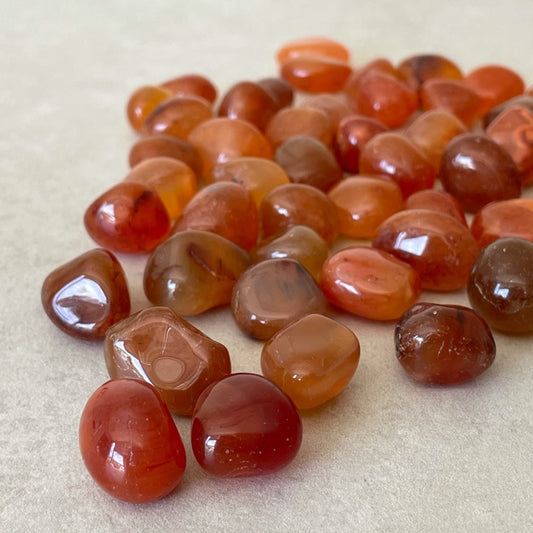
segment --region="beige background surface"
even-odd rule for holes
[[[274,50],[290,39],[317,33],[337,38],[350,48],[355,66],[382,55],[396,61],[416,52],[439,52],[455,60],[466,70],[488,61],[511,65],[533,84],[533,2],[527,0],[463,2],[308,0],[277,1],[151,0],[73,2],[34,0],[30,2],[0,1],[0,370],[0,531],[102,531],[253,531],[268,532],[361,531],[368,532],[533,531],[532,443],[533,439],[532,391],[533,377],[532,338],[496,337],[498,352],[494,367],[472,384],[442,389],[419,386],[405,376],[394,357],[391,324],[375,324],[342,314],[338,317],[358,334],[362,348],[361,364],[348,390],[318,412],[304,416],[304,441],[298,458],[281,473],[257,479],[219,480],[204,474],[189,452],[189,464],[179,491],[154,505],[134,506],[112,500],[93,483],[80,460],[77,437],[79,417],[89,395],[107,378],[100,345],[81,342],[57,331],[42,312],[39,295],[42,282],[49,271],[94,246],[81,226],[84,208],[99,194],[127,174],[127,152],[135,139],[124,118],[125,101],[135,88],[195,70],[211,77],[222,91],[235,81],[275,75]],[[243,338],[225,310],[194,319],[196,325],[229,347],[235,371],[259,371],[260,343]],[[121,257],[129,278],[135,311],[146,304],[140,284],[144,258]],[[424,294],[424,299],[466,303],[464,292],[446,295]],[[189,420],[175,419],[189,451]]]

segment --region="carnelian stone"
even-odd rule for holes
[[[299,261],[311,274],[316,279],[318,279],[324,262],[328,256],[329,252],[329,247],[325,240],[312,229],[309,227],[301,225],[295,225],[281,231],[259,242],[256,247],[250,251],[250,256],[253,263],[269,259],[280,258],[290,258]]]
[[[421,289],[419,277],[410,265],[381,250],[364,246],[350,246],[332,254],[324,264],[320,281],[322,289],[329,301],[344,310],[362,317],[374,320],[387,321],[396,319],[418,299]]]
[[[134,379],[113,379],[100,386],[89,398],[82,413],[79,428],[79,439],[82,458],[90,474],[101,488],[115,498],[132,503],[147,503],[163,498],[174,490],[181,481],[186,465],[186,453],[179,433],[168,409],[154,387],[146,382]]]
[[[198,96],[213,104],[217,97],[217,90],[214,84],[209,79],[202,75],[196,74],[185,74],[162,83],[160,86],[170,91],[177,96]]]
[[[353,99],[359,79],[364,75],[370,72],[378,72],[393,76],[393,77],[398,78],[398,73],[396,69],[389,59],[380,57],[369,61],[363,65],[353,70],[347,80],[343,89],[343,92]]]
[[[381,225],[372,245],[392,254],[411,265],[419,274],[423,289],[442,291],[453,291],[461,288],[466,284],[470,271],[479,251],[479,247],[467,227],[457,219],[444,213],[427,209],[409,209],[394,214]]]
[[[249,257],[246,251],[216,233],[193,230],[188,230],[173,234],[152,253],[147,262],[144,273],[144,290],[147,297],[154,305],[171,307],[179,316],[196,315],[209,309],[229,303],[234,285],[249,264]]]
[[[257,128],[248,122],[240,119],[232,119],[225,117],[220,117],[205,121],[197,126],[190,134],[188,140],[198,151],[201,157],[203,166],[203,175],[208,176],[215,164],[224,162],[237,157],[250,156],[272,158],[272,149],[268,140]]]
[[[509,99],[494,107],[483,117],[483,124],[485,128],[502,112],[508,108],[518,106],[523,107],[533,112],[533,93],[517,96]]]
[[[156,192],[142,184],[131,181],[124,181],[110,188],[99,197],[87,208],[84,218],[84,224],[91,238],[101,246],[117,252],[128,253],[139,253],[150,252],[168,236],[170,229],[170,220],[166,209]]]
[[[200,190],[188,204],[174,226],[174,232],[192,229],[215,232],[245,249],[248,250],[256,244],[258,236],[258,209],[250,193],[240,184],[228,181],[221,181],[207,186]]]
[[[358,175],[346,178],[339,182],[328,192],[328,196],[337,207],[340,233],[355,238],[369,238],[374,237],[380,224],[390,216],[403,208],[403,199],[401,190],[397,183],[391,179]]]
[[[345,118],[339,123],[334,140],[334,150],[336,157],[344,171],[354,173],[359,173],[359,160],[360,154],[367,142],[374,136],[379,133],[385,132],[388,128],[383,124],[377,120],[361,115],[353,115]]]
[[[270,77],[268,78],[260,79],[257,83],[272,97],[278,109],[290,106],[293,102],[294,96],[294,92],[290,84],[285,80],[275,77]]]
[[[113,324],[128,316],[130,311],[130,297],[124,271],[115,256],[107,250],[96,249],[85,253],[57,268],[46,277],[42,285],[41,298],[44,310],[55,325],[70,335],[88,340],[94,340],[103,338],[107,329]]]
[[[142,130],[143,135],[164,134],[174,136],[187,141],[189,133],[199,124],[213,117],[213,113],[210,104],[202,98],[194,96],[175,96],[165,101],[156,107],[145,120]]]
[[[474,311],[467,307],[456,305],[442,305],[430,303],[419,303],[404,314],[395,329],[396,356],[404,369],[415,381],[427,384],[450,385],[470,381],[477,377],[490,367],[495,358],[496,348],[492,334],[486,322]]]
[[[398,183],[405,198],[420,190],[432,188],[434,184],[436,173],[434,167],[412,141],[404,135],[396,132],[384,132],[374,136],[367,142],[360,155],[359,164],[359,173],[370,175],[375,174],[388,176]]]
[[[459,202],[454,196],[444,191],[436,189],[427,189],[413,194],[406,199],[405,206],[406,209],[427,209],[442,212],[455,218],[467,227],[466,217]]]
[[[533,241],[533,198],[518,198],[509,200],[493,202],[480,209],[473,218],[471,224],[471,232],[482,248],[486,246],[497,239],[504,237],[515,237]]]
[[[304,108],[313,108],[323,111],[328,117],[330,122],[331,130],[335,132],[341,120],[348,116],[352,115],[354,111],[353,106],[346,96],[342,93],[336,94],[323,93],[309,96],[302,101],[300,106]]]
[[[343,172],[331,150],[321,142],[313,137],[304,135],[292,136],[277,147],[273,158],[286,172],[292,182],[310,185],[321,190],[326,191],[343,177]]]
[[[447,146],[443,154],[439,176],[444,189],[456,197],[465,211],[474,213],[489,202],[519,197],[521,192],[521,183],[518,170],[510,155],[496,143],[484,135],[472,133],[467,133],[455,137]]]
[[[302,56],[317,56],[340,60],[341,61],[349,61],[350,54],[347,48],[339,42],[327,37],[319,36],[312,36],[294,40],[286,43],[277,51],[276,58],[280,65],[289,59]]]
[[[483,65],[469,72],[464,78],[465,83],[474,91],[477,93],[480,99],[480,105],[479,110],[481,116],[486,113],[493,107],[515,96],[522,94],[526,88],[523,80],[518,73],[507,67],[499,65]]]
[[[459,80],[463,78],[463,73],[455,62],[443,56],[435,54],[417,54],[404,59],[397,66],[398,75],[411,87],[415,90],[419,90],[422,85],[428,80],[438,78],[444,79]]]
[[[137,89],[129,98],[126,109],[127,119],[135,131],[140,131],[147,117],[159,104],[172,97],[172,93],[168,90],[155,86],[144,86]]]
[[[524,239],[512,238],[502,238],[488,245],[479,255],[470,274],[467,286],[467,293],[471,306],[486,320],[490,327],[511,334],[533,333],[533,270],[531,266],[533,262],[533,243]]]
[[[275,188],[266,195],[259,210],[259,215],[262,238],[268,237],[281,230],[290,226],[298,224],[309,226],[319,234],[330,245],[338,234],[338,217],[336,207],[326,194],[318,189],[309,185],[294,183],[290,183]]]
[[[130,167],[134,167],[144,160],[156,157],[169,157],[183,162],[189,166],[199,179],[202,174],[202,162],[199,154],[195,147],[187,141],[167,135],[153,135],[144,137],[138,141],[131,147],[129,155],[129,161]]]
[[[272,96],[262,87],[258,83],[250,81],[241,81],[230,87],[223,97],[218,110],[218,116],[223,116],[231,118],[237,118],[248,121],[261,130],[264,130],[268,122],[279,108]]]
[[[259,375],[247,373],[238,373],[227,377],[210,386],[201,396],[194,410],[191,429],[191,446],[196,459],[202,468],[214,476],[227,477],[239,477],[260,475],[273,473],[287,466],[296,456],[300,448],[302,437],[302,423],[298,411],[289,397],[271,381]]]
[[[266,194],[276,187],[290,182],[289,178],[281,166],[275,162],[268,159],[253,157],[242,157],[233,159],[229,161],[215,165],[208,180],[216,182],[225,181],[232,181],[238,183],[247,189],[251,195],[258,209]]]
[[[239,279],[235,285],[231,302],[232,313],[238,326],[247,334],[257,339],[267,339],[291,322],[309,313],[322,313],[325,309],[325,299],[318,285],[310,273],[297,260],[286,258],[277,258],[263,261],[249,267]]]
[[[175,219],[180,215],[186,205],[196,193],[197,187],[197,181],[196,176],[190,167],[181,161],[173,158],[165,157],[154,157],[141,162],[130,171],[124,180],[142,183],[155,191],[163,203],[170,218]]]
[[[356,335],[344,325],[323,315],[310,314],[290,324],[276,334],[264,344],[261,355],[261,367],[263,375],[283,390],[293,401],[298,409],[309,409],[319,406],[339,394],[349,383],[357,368],[360,355],[360,346]]]
[[[107,369],[111,378],[134,378],[144,380],[155,387],[170,410],[180,415],[191,415],[195,404],[201,392],[210,384],[230,374],[231,368],[229,353],[225,346],[210,338],[167,307],[149,307],[116,324],[107,331],[104,344],[104,352]]]

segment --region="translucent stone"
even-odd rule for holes
[[[188,230],[174,234],[158,247],[148,259],[144,274],[144,288],[147,298],[155,305],[171,307],[179,316],[195,315],[230,302],[234,285],[249,264],[249,256],[243,249],[221,236],[211,232]]]
[[[368,319],[382,321],[394,320],[400,317],[405,310],[415,303],[421,292],[419,276],[410,265],[381,250],[365,246],[349,246],[332,254],[324,264],[320,280],[321,287],[328,300],[343,310]]]
[[[147,117],[159,104],[172,97],[172,93],[164,88],[155,86],[144,86],[137,89],[130,97],[127,104],[126,111],[127,117],[130,124],[135,131],[140,131]]]
[[[529,110],[529,111],[533,111],[533,90],[530,94],[526,94],[517,96],[509,99],[494,107],[483,117],[483,125],[485,128],[503,111],[511,107],[518,106],[523,107]]]
[[[186,454],[181,437],[169,411],[154,387],[145,382],[134,379],[115,379],[104,383],[91,395],[82,412],[79,428],[79,441],[82,458],[91,476],[101,488],[115,498],[130,503],[145,503],[155,501],[168,495],[180,484],[186,465]]]
[[[427,209],[447,214],[455,218],[466,226],[468,225],[464,213],[458,200],[452,195],[444,191],[436,189],[427,189],[413,194],[406,199],[405,204],[405,209]]]
[[[313,36],[294,40],[286,43],[277,51],[276,56],[278,63],[283,63],[290,58],[309,55],[323,57],[345,61],[349,61],[350,54],[347,48],[341,43],[330,38],[322,36]]]
[[[254,338],[266,340],[288,324],[307,314],[314,313],[322,313],[325,309],[325,299],[319,287],[310,273],[297,261],[293,259],[269,259],[253,265],[246,270],[236,283],[231,302],[231,306],[234,318],[239,327],[247,334]]]
[[[442,305],[430,303],[419,303],[404,314],[395,329],[396,356],[404,369],[414,380],[427,384],[450,385],[470,381],[477,377],[490,367],[495,358],[496,348],[492,334],[486,322],[470,308],[457,305]]]
[[[330,122],[331,130],[335,132],[341,120],[354,114],[353,105],[343,93],[332,94],[328,93],[322,93],[313,95],[307,97],[301,102],[300,107],[317,109],[323,111],[328,117]]]
[[[302,424],[298,411],[288,396],[269,380],[256,374],[238,373],[227,377],[214,384],[205,391],[200,398],[193,414],[191,430],[191,444],[193,453],[200,466],[214,476],[231,477],[253,476],[273,473],[287,466],[296,456],[300,448],[302,437]]]
[[[290,324],[276,334],[264,344],[261,355],[261,367],[263,375],[269,379],[284,391],[293,401],[298,409],[310,409],[318,406],[338,395],[349,383],[357,368],[360,355],[360,346],[356,335],[344,325],[323,315],[310,314]]]
[[[160,85],[162,87],[170,91],[177,96],[198,96],[213,104],[217,97],[217,90],[214,84],[207,78],[204,75],[194,74],[186,74],[166,81]]]
[[[41,299],[44,310],[53,323],[62,330],[70,335],[88,340],[102,339],[110,326],[128,316],[130,311],[130,297],[124,272],[119,262],[112,253],[102,249],[94,249],[81,255],[52,271],[44,280],[41,291]]]
[[[170,410],[179,415],[191,415],[195,404],[201,392],[210,384],[230,374],[231,368],[229,353],[225,346],[210,338],[191,324],[166,307],[149,307],[116,324],[107,331],[104,344],[104,352],[107,369],[111,378],[134,378],[144,380],[155,387]]]
[[[261,79],[257,82],[274,100],[278,109],[280,109],[292,105],[294,97],[294,91],[288,82],[280,78],[272,77]]]
[[[398,73],[396,69],[389,59],[381,57],[378,57],[354,69],[348,78],[342,91],[352,100],[354,99],[359,81],[363,76],[370,72],[377,72],[393,76],[393,77],[398,78]]]
[[[437,78],[444,79],[459,80],[463,78],[463,74],[457,64],[448,58],[437,54],[417,54],[404,59],[398,64],[397,71],[399,76],[411,87],[415,90],[419,90],[425,81]]]

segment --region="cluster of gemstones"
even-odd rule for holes
[[[296,456],[302,439],[301,412],[325,403],[345,389],[358,367],[360,348],[356,333],[330,316],[328,305],[369,320],[396,322],[394,333],[397,358],[408,374],[421,383],[447,385],[475,379],[493,363],[496,349],[491,327],[509,335],[533,332],[533,200],[521,194],[533,181],[533,88],[527,89],[520,75],[505,66],[484,65],[465,74],[453,61],[435,54],[414,55],[395,65],[382,57],[354,69],[345,45],[319,36],[290,42],[277,51],[281,76],[237,83],[228,89],[217,104],[218,90],[206,76],[190,74],[135,90],[127,103],[128,122],[141,135],[130,151],[131,173],[95,200],[85,211],[84,226],[99,246],[51,272],[42,286],[42,303],[50,319],[66,333],[88,340],[103,340],[105,363],[111,379],[92,394],[81,416],[79,439],[83,461],[98,484],[113,496],[129,502],[149,502],[167,495],[179,484],[186,465],[185,448],[171,415],[191,416],[191,446],[197,462],[212,475],[232,477],[275,472]],[[186,318],[226,305],[243,333],[262,341],[261,374],[232,373],[228,349],[193,326]],[[131,315],[128,283],[116,253],[145,253],[144,291],[152,306]],[[419,302],[422,291],[455,291],[466,288],[471,307]]]

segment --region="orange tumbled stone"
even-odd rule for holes
[[[353,114],[354,112],[353,105],[343,93],[335,94],[324,93],[309,96],[302,101],[299,107],[317,109],[322,111],[328,116],[332,131],[336,131],[337,128],[341,120]]]
[[[193,230],[177,232],[156,248],[148,259],[144,273],[144,290],[147,297],[154,305],[171,307],[179,316],[196,315],[209,309],[229,303],[234,285],[249,264],[249,257],[247,252],[230,241],[215,233]]]
[[[309,409],[319,406],[339,394],[349,383],[357,368],[360,355],[360,346],[356,335],[344,325],[323,315],[309,314],[282,329],[264,344],[261,355],[261,367],[263,375],[280,387],[292,400],[298,409]]]
[[[140,131],[146,119],[149,115],[159,104],[172,97],[172,92],[163,88],[155,86],[144,86],[137,89],[129,98],[126,109],[127,118],[134,130]]]
[[[124,181],[110,188],[94,201],[87,209],[84,216],[84,223],[87,231],[93,240],[104,248],[123,253],[139,253],[150,252],[168,236],[170,229],[170,221],[166,208],[155,191],[142,184],[131,181]]]
[[[170,91],[177,96],[198,96],[213,104],[217,96],[217,90],[214,84],[207,78],[204,75],[194,74],[186,74],[166,81],[159,85],[162,87]]]
[[[256,244],[258,235],[258,209],[250,193],[240,184],[228,181],[222,181],[217,183],[213,183],[200,190],[185,207],[174,227],[175,232],[191,229],[214,232],[233,242],[244,249],[248,250]]]
[[[350,54],[347,48],[341,43],[330,38],[322,36],[312,36],[294,40],[286,43],[277,51],[276,56],[277,61],[281,64],[290,58],[309,55],[341,60],[342,61],[349,61]]]
[[[365,246],[350,246],[333,253],[324,263],[320,281],[322,289],[328,300],[343,310],[371,320],[387,321],[396,319],[418,299],[421,291],[419,276],[410,265],[381,250]]]
[[[488,126],[497,116],[508,108],[518,106],[523,107],[533,112],[533,93],[529,94],[525,94],[513,97],[492,108],[483,118],[483,125],[486,129]]]
[[[104,352],[107,369],[111,378],[134,378],[146,381],[155,387],[170,410],[177,414],[187,416],[191,415],[198,397],[207,386],[230,374],[231,368],[229,353],[225,346],[210,338],[167,307],[149,307],[116,324],[107,331],[104,344]]]
[[[269,77],[258,80],[258,85],[262,87],[273,99],[278,109],[289,106],[293,103],[294,96],[294,92],[289,83],[281,78],[273,77]]]
[[[88,340],[97,340],[103,338],[108,328],[129,315],[130,309],[130,297],[124,272],[119,262],[112,253],[102,249],[94,249],[79,256],[52,271],[44,280],[41,291],[41,299],[44,310],[52,322],[67,334]]]
[[[398,64],[397,69],[398,75],[413,89],[418,90],[427,80],[436,78],[458,80],[463,79],[463,73],[455,62],[443,56],[436,54],[417,54],[404,59]]]
[[[426,189],[413,194],[406,199],[405,204],[405,209],[427,209],[442,212],[455,218],[467,227],[465,215],[458,200],[451,194],[441,190],[435,189]]]

